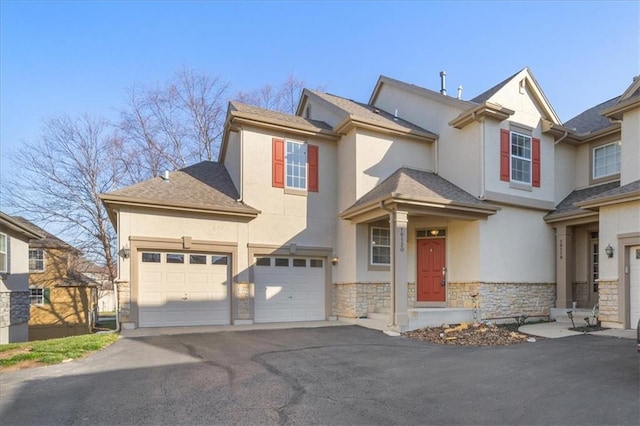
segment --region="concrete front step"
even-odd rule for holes
[[[560,322],[567,323],[571,324],[571,320],[566,312],[573,311],[573,318],[576,326],[581,326],[586,325],[584,318],[589,317],[593,321],[591,317],[593,313],[592,309],[584,309],[580,308],[576,309],[568,308],[550,308],[550,319]]]
[[[404,332],[426,327],[435,327],[440,326],[443,324],[459,324],[463,322],[472,323],[473,321],[473,309],[463,308],[414,308],[408,309],[409,319],[408,327]]]

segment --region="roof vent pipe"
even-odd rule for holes
[[[459,87],[458,85],[457,94],[457,99],[461,100],[462,99],[462,95],[463,87],[461,84]]]
[[[446,88],[445,80],[446,76],[446,72],[444,70],[440,72],[441,83],[441,87],[440,92],[441,94],[446,96],[447,95]]]
[[[398,111],[399,110],[395,109],[394,116],[394,121],[397,121],[398,119]]]
[[[165,170],[163,175],[162,178],[165,182],[168,182],[170,178],[169,177],[169,171],[167,170]]]

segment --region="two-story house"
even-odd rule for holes
[[[28,341],[29,333],[28,328],[30,299],[29,288],[29,274],[28,241],[33,238],[41,238],[42,236],[11,216],[0,211],[0,344]]]
[[[29,331],[29,340],[40,340],[78,335],[91,333],[96,320],[97,306],[97,284],[74,268],[81,253],[75,248],[54,235],[22,217],[14,216],[15,220],[39,235],[39,237],[30,239],[28,243],[28,255],[30,314],[28,325]]]
[[[387,313],[391,327],[405,330],[429,324],[472,319],[474,305],[483,319],[548,314],[552,308],[571,306],[574,299],[572,284],[562,284],[556,263],[566,259],[565,233],[552,222],[567,196],[581,187],[577,176],[588,166],[569,139],[560,140],[563,126],[529,69],[525,68],[469,101],[446,96],[444,85],[439,92],[380,76],[368,104],[304,89],[296,115],[273,112],[231,101],[218,163],[203,162],[102,196],[119,236],[119,317],[126,327],[318,320],[338,317],[362,317],[374,312]],[[609,112],[633,123],[625,106]],[[584,207],[601,210],[600,203]]]

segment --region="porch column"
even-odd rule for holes
[[[556,293],[556,308],[568,308],[572,307],[572,292],[573,274],[574,270],[573,265],[573,256],[572,231],[570,227],[563,225],[556,227],[556,272],[557,276],[556,283],[557,288]]]
[[[393,316],[394,325],[402,332],[408,324],[407,277],[407,225],[408,221],[407,212],[401,211],[396,211],[394,217],[392,225],[393,235],[393,257],[392,280],[392,291],[394,295],[394,318]]]

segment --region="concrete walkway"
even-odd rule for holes
[[[546,338],[559,338],[585,334],[585,333],[568,330],[573,326],[569,323],[563,322],[548,322],[544,323],[540,323],[524,325],[518,329],[523,333]],[[605,330],[587,333],[588,334],[599,336],[606,336],[630,339],[636,339],[636,329],[609,329]]]
[[[242,325],[199,326],[179,327],[154,327],[130,329],[121,329],[121,335],[125,337],[144,337],[166,335],[191,334],[237,331],[264,330],[289,329],[302,328],[314,328],[338,326],[345,326],[351,324],[341,321],[334,320],[330,321],[289,322]]]
[[[324,321],[274,323],[243,325],[209,326],[170,327],[123,329],[120,334],[125,337],[143,337],[163,335],[191,334],[236,331],[267,330],[305,328],[314,328],[353,325],[386,332],[390,329],[385,321],[374,319],[340,318],[340,320]],[[571,324],[564,322],[548,322],[544,323],[528,324],[518,328],[521,332],[535,336],[550,338],[559,338],[586,334],[581,332],[571,331]],[[636,329],[609,329],[588,334],[599,336],[606,336],[629,339],[636,339]]]

